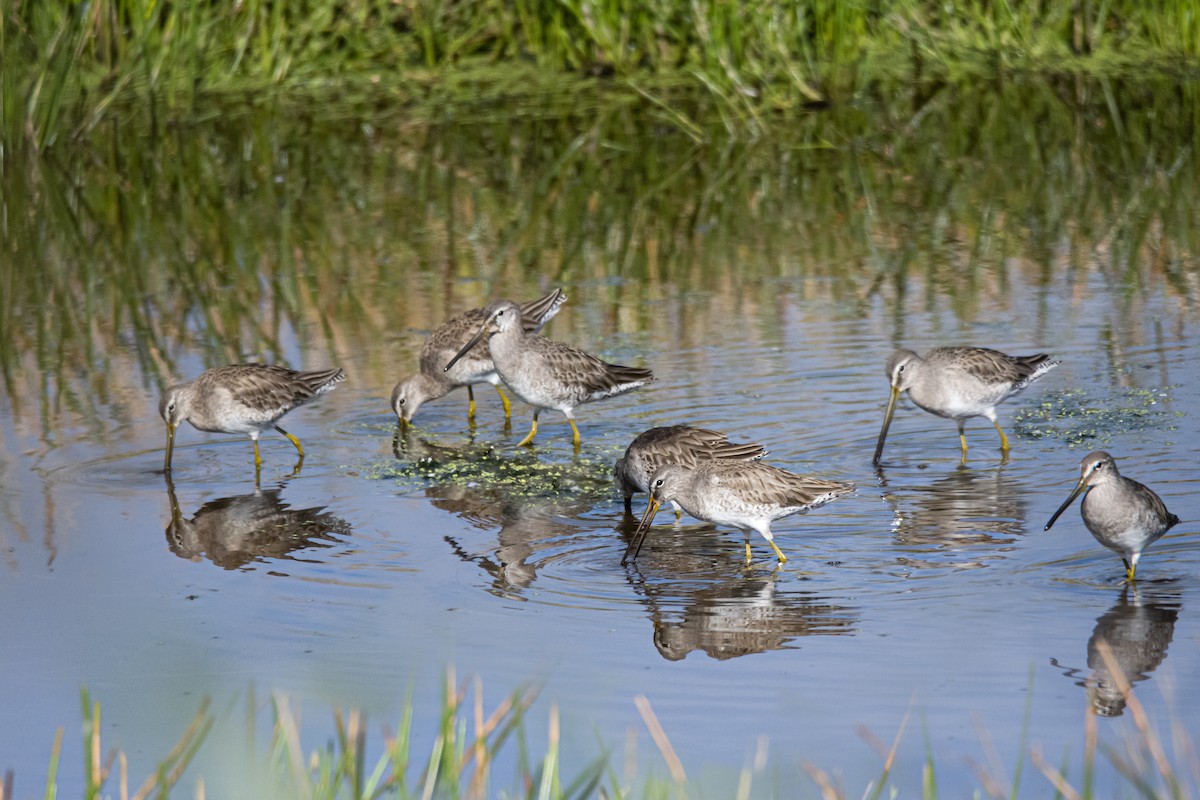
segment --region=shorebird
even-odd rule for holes
[[[503,404],[506,424],[511,418],[511,404],[503,390],[487,343],[483,343],[468,356],[460,359],[452,370],[446,371],[442,368],[484,323],[484,308],[476,308],[457,315],[434,330],[426,339],[420,351],[418,372],[399,381],[394,388],[391,397],[391,405],[402,427],[406,427],[424,403],[444,396],[455,388],[466,385],[469,397],[468,420],[474,422],[476,407],[472,385],[487,383],[494,385]],[[521,306],[522,321],[525,332],[536,333],[557,313],[567,297],[559,288],[544,296]]]
[[[919,407],[932,414],[954,420],[958,428],[963,462],[967,453],[964,424],[971,417],[982,416],[991,421],[999,434],[1002,452],[1008,453],[1009,442],[996,417],[996,406],[1016,394],[1059,364],[1048,355],[1012,356],[988,348],[966,347],[938,347],[928,351],[923,358],[911,350],[899,349],[889,359],[886,370],[891,386],[891,392],[873,460],[874,464],[879,464],[890,423],[901,392],[907,391],[911,400]]]
[[[762,459],[768,453],[760,444],[730,443],[726,435],[716,431],[685,425],[652,428],[640,434],[630,443],[623,457],[618,458],[614,466],[614,480],[624,496],[625,513],[632,515],[632,495],[638,492],[648,492],[651,477],[659,467],[671,464],[692,468],[704,461],[723,459],[746,461]],[[682,516],[679,504],[672,501],[677,519]]]
[[[775,543],[770,527],[772,521],[821,506],[853,491],[854,484],[795,474],[757,461],[714,460],[702,463],[693,468],[670,465],[659,468],[651,478],[649,505],[622,560],[622,564],[637,557],[655,515],[663,502],[674,500],[691,516],[716,524],[735,526],[742,530],[745,537],[746,560],[751,561],[750,532],[755,531],[765,538],[781,564],[788,559]]]
[[[1099,543],[1121,555],[1126,568],[1126,579],[1131,582],[1135,580],[1137,564],[1143,551],[1181,521],[1178,517],[1168,511],[1160,497],[1145,485],[1121,475],[1111,455],[1101,450],[1090,454],[1080,462],[1081,477],[1072,492],[1050,519],[1043,530],[1048,530],[1077,497],[1082,494],[1081,515],[1086,527]]]
[[[328,391],[345,379],[344,372],[338,368],[316,371],[296,371],[279,366],[250,363],[208,369],[195,380],[170,386],[160,398],[159,412],[167,427],[167,443],[163,471],[170,473],[176,429],[185,420],[201,431],[246,434],[253,440],[256,470],[260,470],[262,463],[257,439],[264,430],[273,427],[291,441],[303,461],[304,451],[300,441],[275,423],[291,410]]]
[[[515,395],[534,408],[531,431],[517,446],[530,445],[537,434],[539,413],[544,409],[557,409],[567,417],[573,431],[573,443],[578,450],[581,439],[572,410],[581,404],[625,393],[638,388],[653,380],[652,370],[607,363],[575,347],[535,334],[527,333],[521,324],[521,309],[511,301],[501,300],[490,304],[485,310],[485,319],[479,330],[443,368],[448,372],[479,343],[487,338],[497,373]]]

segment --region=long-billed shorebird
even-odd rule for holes
[[[1080,465],[1081,476],[1075,488],[1047,523],[1044,530],[1048,530],[1077,497],[1082,493],[1081,515],[1087,529],[1100,544],[1120,554],[1126,568],[1126,579],[1131,582],[1135,580],[1137,564],[1143,551],[1181,521],[1178,517],[1168,511],[1160,497],[1145,485],[1121,475],[1111,455],[1101,450],[1085,456]]]
[[[617,486],[623,493],[626,514],[632,514],[632,496],[638,492],[648,492],[651,477],[660,467],[670,464],[691,468],[702,462],[717,459],[725,459],[742,461],[762,459],[768,452],[758,443],[731,443],[725,434],[716,431],[684,425],[651,428],[638,435],[614,465],[614,478]],[[672,500],[677,520],[682,515],[679,505]]]
[[[258,439],[263,430],[273,427],[291,441],[303,461],[304,451],[300,441],[275,423],[291,410],[328,391],[345,379],[344,372],[338,368],[316,371],[297,371],[278,366],[252,363],[211,368],[192,381],[170,386],[160,398],[159,411],[167,426],[167,443],[163,471],[170,472],[176,430],[185,420],[201,431],[249,435],[253,439],[256,471],[262,468]]]
[[[649,504],[622,560],[622,564],[637,557],[654,517],[662,503],[673,500],[692,516],[712,523],[737,527],[744,532],[747,564],[751,558],[750,533],[755,531],[765,538],[781,564],[788,560],[775,541],[769,525],[775,520],[816,508],[853,491],[855,487],[850,483],[799,475],[756,461],[715,460],[701,463],[692,468],[670,465],[659,468],[651,478]]]
[[[523,330],[520,307],[510,301],[502,300],[490,304],[485,310],[485,319],[479,330],[445,366],[447,373],[479,343],[487,338],[494,364],[501,379],[521,400],[534,407],[531,431],[518,445],[530,445],[536,436],[540,411],[544,409],[557,409],[567,417],[573,431],[573,443],[578,449],[581,439],[572,410],[581,404],[622,394],[640,387],[654,379],[651,370],[607,363],[575,347]]]
[[[1059,364],[1048,355],[1012,356],[992,349],[973,347],[940,347],[929,350],[923,358],[911,350],[899,349],[889,359],[886,370],[890,382],[891,392],[872,463],[879,463],[890,424],[901,392],[907,391],[910,399],[919,407],[932,414],[954,420],[958,428],[963,462],[967,453],[964,424],[971,417],[982,416],[991,421],[999,434],[1002,452],[1008,453],[1009,442],[996,417],[996,406],[1016,394]]]
[[[391,397],[391,406],[403,428],[407,426],[424,403],[444,396],[457,387],[467,386],[469,400],[467,420],[474,421],[476,409],[473,385],[487,383],[494,385],[503,404],[506,424],[511,418],[511,405],[503,390],[487,343],[483,343],[457,362],[452,370],[447,371],[442,368],[484,323],[484,308],[476,308],[457,315],[434,330],[426,339],[419,353],[419,372],[400,380],[394,388]],[[568,297],[558,288],[548,294],[521,306],[522,321],[525,332],[536,333],[557,313]]]

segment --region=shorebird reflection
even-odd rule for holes
[[[1147,679],[1165,661],[1181,606],[1181,591],[1173,587],[1139,588],[1128,584],[1123,587],[1116,603],[1098,618],[1087,644],[1087,663],[1090,675],[1081,679],[1082,669],[1064,669],[1065,674],[1087,690],[1089,700],[1099,716],[1113,717],[1122,715],[1128,699],[1121,691],[1120,682],[1101,652],[1100,642],[1107,642],[1116,666],[1130,686]],[[1053,658],[1051,664],[1060,666]]]
[[[352,533],[351,524],[319,507],[293,510],[281,498],[281,488],[256,489],[253,493],[211,500],[202,505],[188,520],[181,510],[173,484],[167,481],[171,518],[165,533],[169,549],[181,558],[196,561],[206,558],[216,565],[229,570],[244,568],[251,563],[272,560],[306,560],[292,554],[299,550],[330,547]]]
[[[772,650],[796,648],[801,637],[820,635],[853,635],[859,621],[858,611],[812,591],[780,591],[776,581],[781,573],[776,565],[746,568],[739,558],[731,556],[719,532],[709,530],[710,543],[703,542],[705,531],[688,532],[688,541],[696,548],[684,548],[649,559],[642,559],[628,569],[629,580],[646,605],[653,628],[653,643],[664,659],[678,661],[698,650],[715,659],[724,660]]]
[[[902,552],[908,552],[898,559],[903,566],[916,569],[942,568],[971,569],[986,566],[987,562],[1002,558],[1013,548],[1015,539],[1025,532],[1026,504],[1019,485],[1008,478],[1003,467],[978,470],[960,464],[949,473],[925,485],[906,484],[901,493],[885,488],[884,498],[893,512],[893,540]],[[887,488],[889,482],[879,469],[880,482]]]

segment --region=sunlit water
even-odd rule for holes
[[[25,793],[44,775],[54,727],[67,725],[65,764],[79,763],[73,726],[81,684],[103,703],[105,741],[128,752],[135,775],[149,772],[206,696],[213,697],[224,735],[236,735],[247,694],[287,693],[301,707],[311,747],[328,737],[331,705],[363,707],[374,725],[395,724],[408,692],[415,698],[417,754],[434,735],[444,669],[481,678],[491,705],[528,683],[545,687],[528,727],[535,742],[550,703],[563,710],[568,766],[586,763],[601,743],[619,753],[629,729],[638,732],[642,762],[664,773],[633,704],[645,694],[691,775],[720,797],[766,736],[771,760],[758,788],[811,789],[803,764],[841,774],[852,796],[883,768],[863,729],[889,744],[907,717],[894,782],[916,788],[927,752],[935,755],[942,796],[963,796],[979,786],[970,762],[987,761],[986,738],[1011,770],[1027,744],[1039,745],[1052,763],[1078,763],[1086,704],[1103,711],[1102,735],[1114,742],[1134,730],[1095,648],[1107,639],[1157,721],[1200,719],[1200,625],[1189,611],[1200,589],[1200,540],[1194,487],[1200,355],[1195,297],[1148,272],[1133,304],[1122,288],[1091,277],[1098,264],[1036,280],[1019,268],[1001,268],[1003,290],[966,314],[953,311],[950,288],[914,275],[907,294],[839,302],[833,278],[758,277],[748,293],[732,286],[554,279],[534,274],[511,293],[532,296],[539,286],[562,285],[571,299],[545,331],[611,360],[654,367],[657,381],[643,391],[579,408],[583,450],[574,456],[565,420],[546,411],[534,449],[516,449],[530,421],[519,402],[506,431],[496,393],[482,386],[476,427],[468,429],[463,390],[422,408],[414,430],[400,437],[386,403],[393,381],[412,370],[424,329],[379,319],[373,331],[320,353],[304,349],[315,333],[282,325],[278,359],[316,369],[336,358],[350,380],[289,418],[286,427],[306,444],[307,459],[294,477],[295,451],[281,436],[264,437],[262,489],[255,489],[250,442],[181,428],[171,488],[161,473],[164,436],[153,379],[122,383],[123,408],[96,431],[75,420],[53,400],[39,413],[6,396],[3,407],[0,699],[0,767],[15,767]],[[687,422],[767,446],[771,464],[856,483],[856,494],[774,526],[790,562],[778,568],[761,538],[745,565],[741,534],[663,512],[635,564],[620,565],[633,528],[609,479],[613,459],[645,428]],[[949,342],[988,345],[1016,354],[1049,350],[1063,364],[999,410],[1014,447],[1006,460],[986,420],[968,422],[969,458],[961,466],[955,426],[902,401],[878,471],[870,463],[888,392],[883,363],[896,346],[924,349]],[[1078,460],[1092,448],[1113,452],[1123,473],[1149,484],[1184,522],[1143,557],[1136,591],[1125,586],[1120,559],[1094,542],[1073,508],[1047,533],[1041,529],[1078,479]],[[232,796],[247,774],[229,742],[214,742],[197,759],[211,797]],[[140,373],[133,347],[104,355],[107,371]],[[198,348],[179,355],[178,372],[193,376],[207,363]],[[1073,417],[1047,421],[1035,413],[1044,406],[1073,409]],[[1041,775],[1029,773],[1026,783],[1049,795]],[[612,284],[628,308],[612,313]],[[431,307],[433,298],[413,294],[412,307]]]

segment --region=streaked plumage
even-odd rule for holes
[[[1012,356],[988,348],[968,347],[940,347],[929,350],[923,358],[907,348],[898,350],[889,359],[886,370],[892,388],[873,461],[879,463],[887,434],[900,393],[906,391],[915,405],[932,414],[955,420],[958,428],[963,461],[967,453],[964,424],[971,417],[982,416],[991,421],[1000,436],[1002,452],[1008,453],[1009,442],[996,417],[995,407],[1019,392],[1059,364],[1048,355]]]
[[[256,469],[262,467],[257,437],[272,426],[291,441],[303,460],[304,452],[299,440],[275,424],[289,411],[330,390],[345,379],[344,372],[338,368],[316,371],[297,371],[274,365],[256,364],[239,364],[209,369],[194,380],[169,387],[160,398],[159,412],[167,426],[167,443],[164,470],[170,472],[176,429],[185,420],[201,431],[249,435],[254,443]]]
[[[493,361],[500,378],[521,400],[535,408],[530,432],[518,445],[530,445],[537,433],[538,417],[542,409],[556,409],[565,414],[572,428],[574,445],[578,448],[581,438],[572,412],[574,408],[585,403],[622,394],[640,387],[654,379],[649,369],[610,364],[570,345],[525,331],[520,323],[520,308],[510,301],[500,300],[485,308],[485,320],[476,334],[444,368],[448,371],[487,336]]]
[[[630,444],[622,457],[614,464],[614,478],[617,486],[623,493],[626,514],[632,514],[631,500],[634,493],[647,492],[651,477],[658,468],[670,464],[693,468],[701,462],[716,459],[757,460],[768,454],[761,445],[754,443],[731,443],[725,434],[716,431],[685,425],[674,425],[650,429],[638,435]],[[678,516],[680,506],[673,502]]]
[[[733,526],[742,530],[745,536],[746,556],[750,560],[750,531],[756,531],[768,541],[780,563],[786,562],[787,558],[775,543],[770,527],[772,521],[816,508],[853,491],[855,487],[850,483],[794,474],[773,466],[755,461],[715,460],[701,463],[692,468],[670,465],[662,467],[651,477],[649,505],[622,560],[636,558],[655,515],[663,502],[674,500],[691,516],[716,524]]]
[[[1181,521],[1178,517],[1168,511],[1160,497],[1146,486],[1120,474],[1113,458],[1106,452],[1099,451],[1089,454],[1080,463],[1081,476],[1075,488],[1045,526],[1044,530],[1048,530],[1077,497],[1082,493],[1081,515],[1086,527],[1100,544],[1120,554],[1125,565],[1127,581],[1135,580],[1137,564],[1143,550]]]
[[[454,317],[437,328],[426,338],[419,355],[419,372],[399,381],[394,388],[391,397],[391,406],[402,426],[409,424],[423,403],[443,397],[455,388],[467,386],[469,398],[468,419],[473,420],[475,415],[474,384],[489,383],[496,387],[504,407],[506,422],[511,416],[511,405],[500,386],[500,378],[495,368],[488,343],[483,342],[455,364],[453,369],[446,371],[444,367],[485,322],[484,308],[475,308]],[[523,327],[527,332],[536,333],[557,313],[567,297],[559,288],[544,296],[521,306]]]

